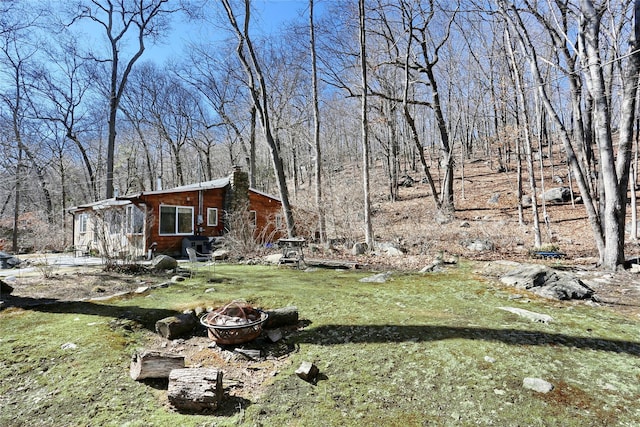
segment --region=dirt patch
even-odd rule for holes
[[[286,338],[273,344],[264,335],[252,342],[236,346],[219,346],[201,331],[201,335],[187,338],[168,341],[158,336],[151,338],[147,344],[147,349],[185,356],[185,366],[190,367],[212,367],[224,371],[223,382],[226,395],[223,404],[218,413],[223,414],[233,414],[244,408],[251,402],[256,402],[284,367],[290,364],[290,355],[297,351],[297,347],[287,343],[286,337],[296,333],[299,327],[294,327],[284,330]],[[260,358],[252,359],[240,353],[242,349],[259,350],[261,354]]]
[[[5,302],[11,304],[11,297],[19,297],[25,299],[32,299],[34,304],[45,301],[56,300],[61,302],[74,301],[79,301],[127,292],[132,292],[143,286],[151,286],[167,280],[170,276],[164,274],[158,275],[141,271],[136,274],[115,271],[106,273],[101,266],[95,266],[89,267],[84,266],[80,267],[66,267],[63,272],[59,272],[46,277],[38,273],[21,274],[9,283],[14,289],[10,296],[3,296]]]

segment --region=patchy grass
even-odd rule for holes
[[[192,280],[140,296],[97,304],[77,303],[0,311],[0,425],[125,425],[129,426],[278,425],[296,426],[379,425],[557,425],[570,426],[635,425],[640,418],[640,321],[581,304],[551,302],[532,297],[513,300],[510,290],[475,278],[465,266],[439,274],[396,274],[385,284],[361,283],[357,280],[370,273],[326,270],[307,272],[273,267],[217,265],[214,283]],[[309,325],[291,339],[298,350],[289,356],[291,361],[272,379],[262,397],[221,415],[181,415],[166,408],[166,390],[130,380],[127,370],[132,352],[149,341],[154,321],[176,311],[197,306],[216,306],[236,298],[268,309],[295,304]],[[496,307],[510,305],[553,316],[554,323],[533,323]],[[320,368],[321,378],[315,386],[302,381],[293,373],[302,361],[312,361]],[[556,385],[553,391],[544,395],[522,388],[524,377],[539,377]],[[76,349],[63,349],[64,343],[75,343]]]

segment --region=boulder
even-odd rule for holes
[[[151,269],[156,271],[167,270],[171,270],[176,269],[178,265],[177,260],[169,256],[160,254],[156,256],[151,263]]]
[[[282,254],[280,253],[273,253],[275,254],[270,254],[264,257],[264,261],[269,264],[275,264],[277,265],[282,257]]]
[[[571,200],[571,190],[566,187],[555,187],[557,188],[552,188],[548,190],[542,194],[542,198],[547,202],[552,203],[560,203],[567,202]]]
[[[479,252],[484,251],[492,250],[495,248],[494,247],[493,243],[487,240],[476,239],[464,243],[465,247],[470,250]]]
[[[7,253],[3,251],[0,251],[0,268],[5,269],[13,268],[18,266],[21,262],[20,259]]]
[[[394,244],[390,243],[381,243],[379,246],[380,251],[385,253],[388,256],[399,256],[403,255],[403,251],[395,246]]]
[[[0,279],[0,295],[8,295],[12,293],[14,289],[14,288]]]
[[[225,260],[229,258],[229,251],[224,249],[218,249],[213,252],[212,257],[213,260]]]
[[[354,244],[351,251],[353,255],[361,255],[365,253],[368,249],[368,247],[367,243],[363,242],[359,242]]]
[[[525,289],[545,298],[559,300],[582,299],[588,299],[592,298],[594,291],[572,274],[563,272],[541,265],[530,264],[532,265],[523,265],[507,272],[499,280],[504,284],[513,286],[519,289]]]

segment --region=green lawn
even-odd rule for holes
[[[640,423],[640,320],[620,316],[606,309],[577,304],[552,302],[531,297],[512,300],[513,291],[475,277],[466,266],[436,274],[395,274],[384,284],[362,283],[357,280],[373,273],[329,270],[306,272],[277,267],[217,265],[215,275],[225,281],[212,284],[196,279],[155,290],[151,294],[96,304],[82,303],[0,311],[0,426],[67,426],[84,425],[151,426],[259,425],[266,426],[359,426],[486,425],[509,426],[631,426]],[[291,339],[298,350],[290,355],[291,362],[275,377],[263,397],[231,413],[201,416],[176,414],[165,407],[166,391],[130,380],[128,369],[131,355],[152,333],[153,322],[174,311],[200,305],[213,306],[241,298],[257,306],[272,308],[295,305],[308,326]],[[499,309],[500,305],[517,307],[553,316],[554,323],[535,323]],[[315,386],[301,380],[293,373],[302,361],[313,361],[321,370],[321,378]],[[552,383],[556,388],[546,395],[522,388],[524,377],[539,377]],[[62,349],[65,342],[76,344],[76,349]],[[216,292],[204,292],[213,286]]]

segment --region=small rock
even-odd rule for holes
[[[172,277],[171,277],[170,281],[173,283],[176,283],[185,281],[185,277],[184,277],[180,275],[176,275]]]
[[[278,329],[267,330],[267,335],[270,341],[274,343],[275,343],[279,341],[283,338],[282,330]]]
[[[539,378],[534,378],[528,377],[523,379],[523,387],[540,393],[547,393],[553,390],[554,386],[550,383],[544,380]]]
[[[305,381],[309,382],[313,382],[316,380],[319,370],[316,365],[310,362],[305,361],[301,364],[299,368],[295,371],[296,375]]]
[[[485,356],[484,359],[487,363],[495,363],[496,359],[493,359],[495,358],[489,356]]]
[[[495,204],[499,203],[500,193],[494,193],[489,200],[488,203]]]
[[[64,343],[66,344],[61,345],[61,349],[64,350],[73,350],[77,348],[77,345],[71,342]]]
[[[359,281],[365,283],[385,283],[392,273],[390,272],[384,272],[386,273],[381,273],[371,276],[360,279]]]
[[[460,223],[460,227],[463,228],[468,228],[470,227],[470,223],[467,221],[463,221]]]
[[[211,293],[216,291],[216,289],[214,288],[209,288],[205,290],[205,293]]]
[[[146,292],[151,288],[148,286],[139,286],[134,292],[137,294],[141,294]]]
[[[494,389],[494,393],[497,395],[505,395],[506,393],[506,391],[501,389]]]

